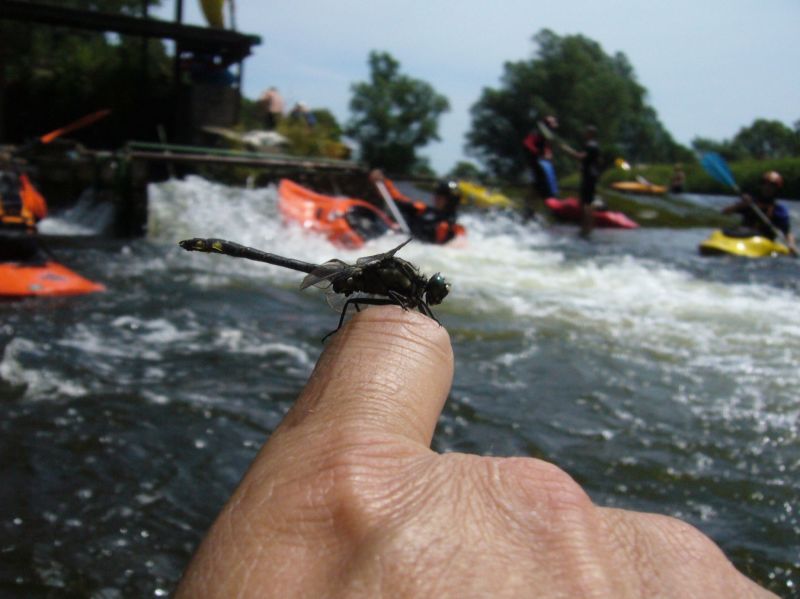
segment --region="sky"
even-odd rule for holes
[[[582,34],[598,42],[607,54],[625,53],[662,123],[678,142],[689,145],[694,137],[726,140],[757,118],[776,119],[791,127],[800,117],[800,35],[800,0],[565,0],[546,2],[539,0],[370,0],[301,0],[274,2],[266,0],[235,0],[236,27],[240,32],[261,35],[262,43],[244,63],[243,95],[254,100],[271,84],[279,89],[289,106],[301,100],[313,108],[328,108],[343,125],[348,119],[352,83],[369,80],[367,60],[371,50],[386,51],[399,61],[403,74],[428,82],[450,101],[451,109],[439,119],[440,142],[431,143],[417,153],[428,157],[437,173],[447,173],[458,161],[471,159],[464,152],[465,134],[471,126],[469,110],[486,87],[499,87],[505,61],[531,60],[537,48],[531,38],[544,27],[560,35]],[[197,0],[184,0],[184,23],[205,24]],[[162,0],[162,7],[151,12],[161,18],[174,19],[174,0]]]

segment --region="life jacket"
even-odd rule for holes
[[[755,204],[768,219],[772,225],[784,234],[788,234],[791,228],[789,212],[784,205],[776,202],[772,203],[764,202],[760,202],[756,199],[754,199]],[[772,227],[766,224],[763,220],[750,205],[746,205],[740,210],[743,226],[758,231],[761,235],[771,239],[775,239],[775,232]]]
[[[0,194],[0,226],[11,228],[23,228],[29,231],[35,231],[36,223],[47,215],[47,206],[44,198],[33,185],[26,174],[22,173],[18,176],[17,181],[10,183],[12,176],[6,175],[6,184]]]
[[[442,244],[447,242],[457,236],[465,235],[466,232],[464,227],[459,224],[446,221],[442,221],[437,224],[435,242],[438,244]]]
[[[398,207],[409,220],[409,225],[415,237],[419,238],[432,243],[441,244],[445,243],[457,236],[465,234],[465,227],[448,219],[436,218],[432,220],[435,216],[440,214],[423,202],[413,200],[401,193],[389,179],[383,179],[386,187],[392,197],[397,203]]]
[[[552,155],[552,149],[548,140],[540,133],[533,131],[527,135],[523,141],[523,145],[529,153],[529,159],[532,161],[537,161],[540,159],[550,159]]]

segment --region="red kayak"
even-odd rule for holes
[[[0,297],[13,298],[20,298],[30,296],[58,296],[86,294],[106,290],[103,285],[86,279],[59,263],[49,261],[38,264],[30,264],[10,262],[0,263]]]
[[[579,200],[571,197],[563,200],[555,198],[549,198],[545,200],[546,206],[552,211],[555,216],[561,220],[572,222],[579,222],[581,215]],[[606,228],[621,228],[630,229],[637,228],[640,226],[624,214],[620,212],[605,210],[600,210],[594,209],[594,226]]]

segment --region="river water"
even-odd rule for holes
[[[94,240],[84,248],[64,247],[58,252],[68,266],[108,286],[106,293],[80,298],[42,299],[0,304],[0,595],[15,597],[139,597],[168,595],[203,534],[260,447],[296,398],[322,349],[321,338],[338,320],[317,289],[298,291],[300,274],[256,263],[181,251],[175,241],[192,236],[222,237],[312,262],[382,252],[402,241],[396,237],[381,239],[356,252],[335,249],[324,241],[278,223],[275,189],[243,190],[190,178],[151,186],[150,237],[128,243]],[[714,539],[741,570],[783,596],[795,596],[800,579],[800,455],[798,385],[800,381],[800,263],[786,259],[756,261],[699,258],[695,248],[708,229],[597,231],[592,242],[578,241],[572,228],[524,226],[506,215],[465,214],[469,243],[456,249],[411,243],[400,254],[429,274],[441,270],[454,287],[437,314],[452,336],[456,361],[455,382],[433,442],[437,450],[541,457],[566,469],[599,504],[669,514],[690,521]],[[86,232],[97,226],[98,214],[84,210],[43,223],[45,232]]]

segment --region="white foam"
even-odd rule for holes
[[[449,298],[436,312],[447,321],[447,314],[466,315],[472,324],[501,320],[526,335],[526,344],[536,344],[534,332],[546,324],[577,344],[607,352],[611,347],[622,362],[645,366],[650,361],[659,361],[665,378],[677,375],[699,381],[716,373],[736,380],[744,397],[769,380],[787,391],[800,383],[800,313],[795,292],[756,284],[724,284],[705,280],[677,267],[633,256],[567,257],[568,240],[533,225],[524,226],[506,217],[473,212],[462,219],[469,232],[465,244],[438,247],[415,242],[404,248],[400,256],[418,265],[424,273],[442,272],[454,286]],[[374,240],[358,251],[339,250],[320,237],[283,224],[278,213],[275,187],[253,190],[223,186],[192,177],[150,187],[151,213],[150,229],[152,241],[171,245],[185,237],[220,237],[310,262],[321,262],[336,256],[352,262],[356,257],[388,250],[404,240],[398,235]],[[232,275],[253,277],[289,287],[300,282],[297,273],[270,266],[198,255],[186,256],[175,250],[172,265],[192,260],[196,280],[213,287]],[[524,347],[519,357],[528,357],[531,347]],[[498,359],[515,360],[510,354]]]

